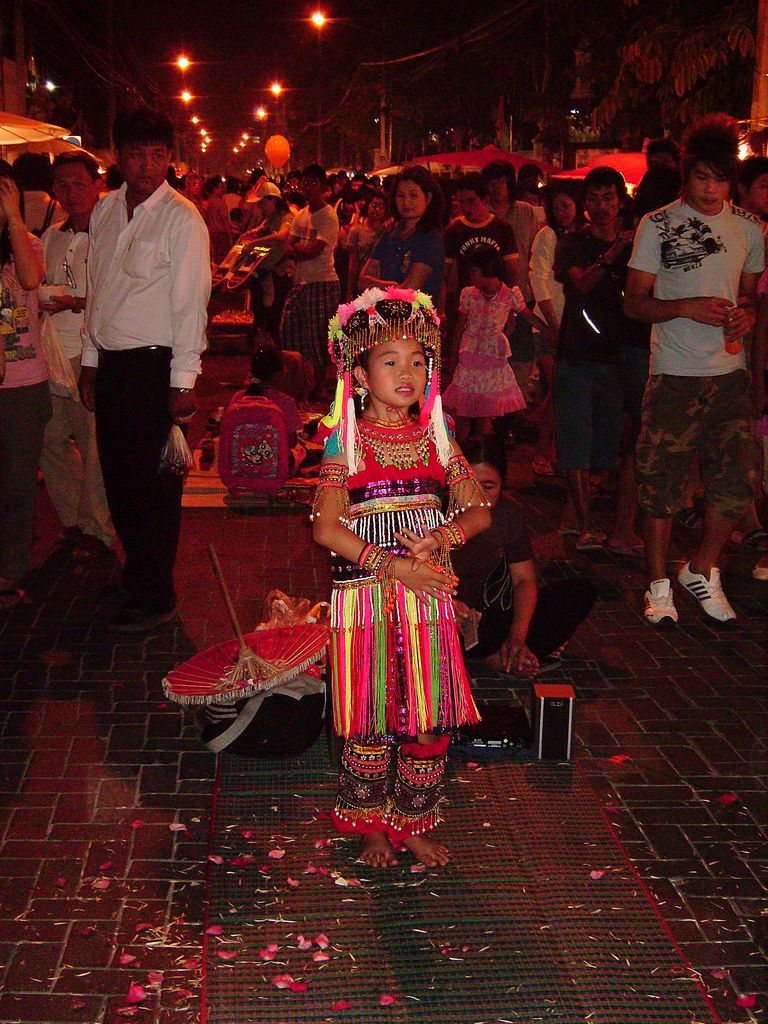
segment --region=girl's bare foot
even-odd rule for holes
[[[449,850],[442,844],[436,842],[427,835],[422,834],[409,837],[402,840],[403,844],[414,854],[418,861],[429,867],[445,866],[450,860]]]
[[[361,838],[360,845],[359,859],[370,866],[375,867],[387,867],[396,865],[398,862],[386,833],[379,831],[364,834]]]

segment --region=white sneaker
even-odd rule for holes
[[[720,570],[714,566],[711,571],[709,581],[703,574],[691,572],[689,561],[681,570],[678,575],[678,580],[683,587],[698,600],[704,612],[710,617],[721,622],[726,622],[736,618],[736,613],[726,598],[720,583]]]
[[[667,620],[674,623],[678,623],[678,615],[671,590],[671,584],[669,578],[664,578],[652,582],[649,589],[644,596],[645,605],[644,614],[646,621],[657,626]]]

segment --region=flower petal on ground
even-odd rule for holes
[[[719,980],[723,980],[729,977],[730,973],[728,969],[722,968],[716,968],[709,972],[711,976]]]
[[[313,940],[314,944],[318,946],[322,950],[327,949],[330,944],[330,941],[325,933],[319,933]]]
[[[171,832],[189,832],[187,825],[182,823],[171,823],[168,827]]]
[[[284,858],[286,850],[279,848],[275,848],[270,850],[268,856],[272,859],[278,860]]]
[[[126,1002],[133,1004],[141,1002],[146,999],[146,993],[144,988],[140,985],[132,983],[129,987],[126,997]]]
[[[272,985],[280,989],[288,988],[295,982],[292,976],[288,974],[280,974],[273,977],[271,981]]]
[[[127,966],[136,961],[136,956],[132,954],[128,953],[122,953],[118,958],[118,963],[122,966]]]
[[[202,961],[202,957],[196,956],[186,959],[182,962],[182,966],[186,969],[190,970],[194,970],[201,966]]]
[[[632,760],[632,756],[625,754],[621,753],[612,756],[608,758],[609,762],[617,764],[621,764]]]
[[[312,958],[313,962],[324,962],[330,960],[330,956],[322,950],[318,950],[313,953]]]
[[[210,854],[207,856],[207,860],[212,863],[217,865],[221,865],[224,863],[224,859],[221,855],[215,854]]]
[[[594,880],[598,880],[605,875],[605,870],[595,869],[590,872],[590,878]]]
[[[212,925],[206,929],[206,935],[222,935],[224,930],[222,925]]]
[[[303,992],[308,990],[309,986],[309,982],[297,982],[295,981],[290,983],[289,987],[292,992]]]
[[[353,1003],[350,1001],[345,999],[341,999],[334,1002],[332,1006],[332,1011],[337,1012],[353,1008]]]
[[[107,878],[95,878],[91,883],[91,888],[98,890],[104,890],[108,889],[111,883],[111,880]]]
[[[757,1003],[757,999],[755,995],[751,994],[743,994],[738,996],[735,1001],[737,1005],[747,1008],[753,1008]]]
[[[163,973],[158,971],[149,971],[147,975],[147,980],[150,985],[159,985],[163,983],[164,977]]]
[[[108,871],[112,869],[114,865],[112,860],[108,860],[99,865],[99,870],[104,871]]]
[[[732,804],[738,801],[738,795],[731,793],[724,793],[716,797],[716,802],[724,806]]]
[[[290,877],[287,878],[287,883],[290,887],[295,888],[299,887],[301,883],[297,880]]]
[[[379,1004],[383,1006],[395,1005],[398,1000],[394,995],[387,993],[383,993],[379,999]]]
[[[238,956],[239,950],[235,949],[220,949],[216,951],[216,956],[220,959],[227,961],[235,959]]]
[[[276,952],[272,950],[267,947],[263,947],[258,951],[258,955],[260,960],[267,962],[274,960],[276,956]]]
[[[145,821],[142,819],[134,819],[130,824],[131,829],[139,829],[145,825]]]

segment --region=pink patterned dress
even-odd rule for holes
[[[471,285],[461,291],[459,310],[468,317],[466,328],[461,339],[458,364],[451,383],[444,393],[443,404],[455,416],[469,418],[493,418],[524,409],[526,404],[509,362],[511,351],[504,329],[510,313],[514,308],[513,290],[503,283],[498,292],[489,299],[478,288]]]

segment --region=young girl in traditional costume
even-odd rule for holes
[[[334,722],[338,734],[346,738],[333,821],[340,831],[361,836],[361,859],[374,867],[397,863],[393,845],[402,844],[429,867],[448,863],[448,850],[427,835],[438,824],[441,787],[451,731],[478,719],[461,653],[451,599],[456,587],[449,552],[489,526],[488,504],[459,448],[447,434],[439,390],[439,321],[428,295],[407,288],[369,289],[353,302],[342,306],[329,324],[329,346],[339,374],[335,402],[322,424],[325,452],[313,514],[313,538],[333,552],[333,579],[331,656]],[[363,395],[362,413],[357,416],[352,389]]]

